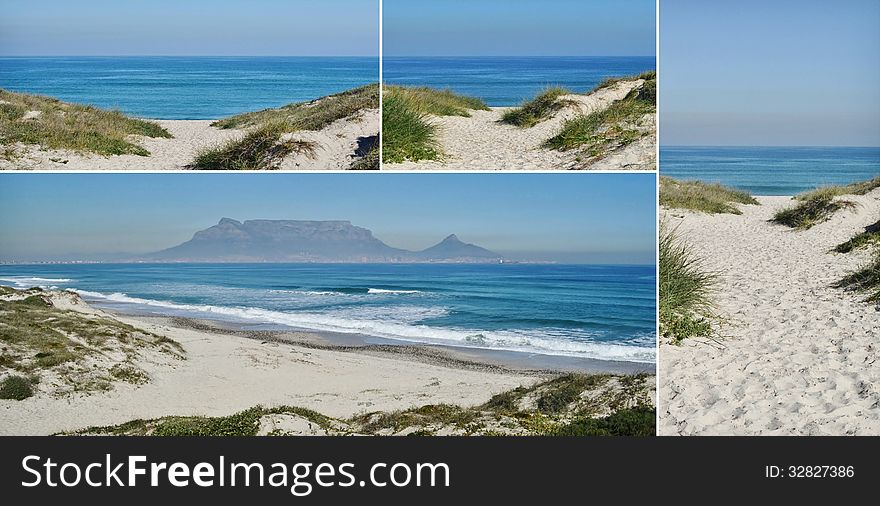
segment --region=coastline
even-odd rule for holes
[[[687,211],[663,209],[661,215],[703,261],[706,271],[718,273],[720,279],[712,294],[720,321],[715,339],[688,339],[678,346],[661,342],[660,420],[659,435],[867,435],[880,433],[880,393],[872,386],[880,383],[877,343],[880,332],[880,311],[864,300],[866,295],[833,288],[832,284],[867,263],[872,251],[863,249],[844,254],[830,251],[876,221],[880,211],[880,189],[866,195],[841,197],[856,204],[807,230],[795,230],[768,221],[777,210],[794,205],[790,196],[756,196],[761,205],[737,205],[743,214],[705,214]]]
[[[402,410],[425,405],[452,404],[467,408],[485,403],[492,395],[520,387],[527,388],[564,372],[506,366],[434,347],[386,345],[348,346],[326,344],[326,336],[310,333],[226,329],[195,320],[163,317],[126,316],[93,308],[70,292],[39,292],[52,301],[55,308],[90,317],[110,318],[145,332],[174,339],[185,352],[187,358],[171,363],[145,359],[137,363],[151,378],[146,384],[115,383],[108,391],[77,393],[57,397],[43,391],[23,401],[0,400],[0,435],[45,435],[166,416],[225,416],[260,405],[267,407],[289,405],[310,409],[331,417],[346,418],[372,412]]]

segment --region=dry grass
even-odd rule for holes
[[[78,152],[94,153],[102,155],[116,155],[131,154],[149,157],[149,152],[131,138],[136,135],[149,137],[172,138],[171,134],[156,123],[127,117],[118,111],[109,111],[90,106],[66,103],[50,97],[9,92],[0,88],[0,144],[5,145],[20,143],[27,145],[38,145],[45,149],[66,149]],[[5,159],[14,159],[16,152],[7,148],[2,155]]]

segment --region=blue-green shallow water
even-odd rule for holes
[[[547,86],[561,86],[580,93],[589,91],[606,78],[633,75],[656,68],[655,57],[644,57],[384,57],[383,78],[385,83],[412,86],[426,86],[443,89],[450,89],[460,94],[482,98],[489,106],[513,106],[533,97]]]
[[[821,186],[835,184],[845,184],[869,179],[880,175],[880,148],[876,147],[660,147],[660,174],[674,178],[718,183],[748,191],[755,195],[792,195]]]
[[[65,101],[88,104],[106,108],[117,108],[130,115],[158,119],[213,119],[317,98],[378,81],[378,57],[0,57],[0,87],[13,91],[49,95]]]
[[[125,311],[204,318],[239,324],[365,335],[390,340],[596,359],[653,363],[655,359],[655,270],[653,266],[559,265],[383,265],[305,264],[93,264],[85,265],[0,265],[0,284],[19,287],[36,286],[74,289],[96,306]]]

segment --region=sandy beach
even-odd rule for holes
[[[490,111],[470,110],[471,117],[449,116],[439,117],[431,116],[429,121],[439,127],[439,143],[445,155],[442,160],[386,164],[384,168],[394,170],[523,170],[582,169],[653,170],[656,166],[655,146],[657,137],[652,133],[589,164],[577,160],[577,150],[561,151],[542,148],[542,144],[557,133],[568,119],[607,108],[613,102],[622,99],[633,89],[642,84],[642,79],[622,82],[586,95],[564,95],[559,99],[573,102],[549,118],[530,128],[522,128],[500,122],[502,116],[513,107],[492,107]],[[656,119],[655,114],[642,118],[642,128],[654,132]]]
[[[64,369],[44,372],[36,395],[21,401],[0,399],[0,435],[42,435],[166,416],[224,416],[259,405],[268,407],[284,405],[310,409],[327,416],[341,419],[378,411],[388,412],[432,404],[453,404],[467,408],[485,403],[492,395],[522,386],[527,387],[562,374],[551,370],[539,370],[477,361],[474,356],[458,355],[435,347],[329,345],[322,336],[304,332],[249,331],[220,326],[215,323],[172,317],[118,315],[91,306],[71,292],[36,292],[54,310],[67,311],[91,321],[110,319],[147,335],[168,337],[179,343],[183,359],[175,352],[170,355],[151,349],[140,349],[126,361],[145,373],[150,381],[138,385],[115,381],[109,389],[69,391],[70,380],[64,378]],[[87,370],[108,367],[106,360],[119,360],[119,351],[106,347],[85,362],[78,384],[91,374]],[[617,394],[627,389],[625,380],[612,380],[595,394],[601,397],[603,390]],[[645,380],[644,402],[653,403],[653,376],[649,375]],[[20,300],[34,292],[19,292],[4,296],[6,300]]]
[[[105,156],[79,153],[65,150],[45,150],[35,146],[15,145],[19,154],[15,160],[11,161],[0,158],[0,170],[115,170],[147,170],[151,171],[187,169],[201,150],[221,145],[225,142],[243,137],[247,130],[235,129],[220,129],[211,126],[212,120],[153,120],[172,134],[173,139],[133,136],[133,140],[149,151],[151,156],[125,155]],[[319,131],[303,131],[285,136],[285,140],[290,139],[309,141],[316,143],[316,148],[313,154],[292,155],[284,159],[279,168],[283,170],[340,170],[350,168],[356,152],[363,151],[365,142],[376,136],[380,128],[380,117],[377,109],[363,111],[359,116],[338,120]]]
[[[776,210],[792,205],[791,197],[756,197],[762,205],[739,205],[743,215],[720,214],[712,215],[667,209],[661,214],[704,261],[707,270],[716,271],[721,277],[714,296],[721,321],[718,342],[692,339],[679,346],[661,344],[660,357],[659,434],[668,435],[880,435],[880,347],[880,313],[875,305],[862,302],[865,296],[831,287],[834,282],[868,262],[870,252],[864,249],[845,254],[828,252],[876,221],[880,215],[880,189],[866,195],[841,197],[856,203],[855,209],[844,209],[809,230],[798,231],[768,222]]]

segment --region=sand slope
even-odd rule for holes
[[[362,412],[402,409],[434,403],[453,403],[465,406],[481,404],[496,393],[536,382],[539,378],[518,374],[449,367],[388,355],[317,349],[282,343],[261,341],[238,336],[171,326],[166,320],[117,317],[120,321],[175,339],[185,348],[187,359],[170,363],[139,363],[153,380],[140,387],[118,382],[110,392],[54,398],[42,392],[24,401],[0,400],[0,435],[42,435],[94,426],[116,424],[139,418],[152,418],[167,415],[227,415],[260,404],[267,406],[291,405],[309,408],[334,417],[348,417]],[[52,297],[56,307],[93,314],[107,315],[86,305],[76,297],[59,296],[56,292]]]
[[[719,272],[722,280],[717,292],[718,313],[728,321],[720,329],[723,339],[718,343],[690,341],[681,346],[661,345],[660,433],[688,435],[821,435],[880,434],[880,310],[861,301],[865,297],[829,286],[867,261],[870,252],[864,250],[845,254],[827,252],[880,218],[880,189],[867,195],[844,197],[859,204],[857,209],[839,211],[831,220],[802,232],[766,222],[776,210],[791,205],[789,197],[757,197],[762,206],[741,206],[744,215],[710,215],[667,210],[662,214],[703,257],[709,269]]]
[[[242,137],[247,131],[235,129],[224,130],[210,126],[213,120],[155,120],[173,135],[172,139],[135,136],[136,141],[150,152],[150,156],[123,155],[107,156],[79,153],[63,150],[43,150],[36,146],[16,146],[25,152],[14,163],[0,158],[0,169],[37,170],[184,170],[194,159],[198,152],[206,148],[218,146],[230,140]],[[377,109],[364,111],[355,117],[338,120],[319,132],[307,131],[290,134],[286,137],[314,141],[317,145],[313,158],[302,155],[286,158],[279,168],[286,170],[329,170],[350,168],[355,153],[365,142],[367,137],[375,137],[379,131],[379,113]]]
[[[634,88],[642,84],[642,80],[621,82],[587,95],[565,95],[561,99],[574,101],[576,105],[566,107],[550,118],[530,128],[523,128],[498,122],[511,107],[495,107],[488,111],[471,111],[471,117],[431,117],[431,121],[439,127],[440,144],[446,156],[443,160],[412,162],[384,165],[385,169],[402,170],[505,170],[598,169],[653,170],[656,166],[655,147],[657,138],[653,134],[642,140],[624,148],[608,157],[587,166],[577,160],[577,153],[573,151],[566,152],[544,149],[541,144],[556,134],[567,119],[607,108],[612,102],[622,99]],[[652,116],[642,119],[653,130],[656,117]]]

